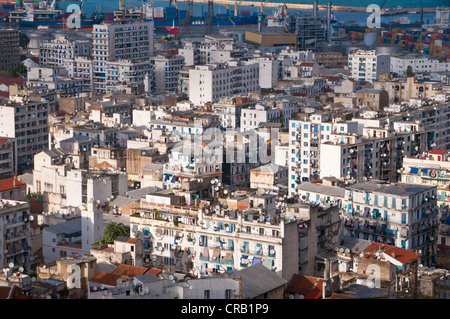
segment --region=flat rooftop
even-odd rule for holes
[[[409,196],[416,195],[434,188],[436,188],[436,186],[417,185],[401,183],[394,183],[390,184],[384,183],[380,181],[371,180],[352,185],[347,187],[347,189],[368,192],[374,192],[394,195],[401,196]]]

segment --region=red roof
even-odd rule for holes
[[[89,281],[104,285],[111,286],[116,286],[117,284],[117,280],[120,279],[125,279],[126,276],[110,273],[102,271],[99,271],[95,273],[95,275]]]
[[[4,179],[0,180],[0,192],[19,188],[26,187],[26,184],[22,182],[16,178],[13,177],[13,178]]]
[[[19,84],[25,84],[26,82],[26,81],[19,77],[13,77],[9,78],[1,76],[0,77],[0,84],[4,84],[8,86],[10,85]]]
[[[0,145],[8,141],[7,139],[0,139]]]
[[[323,284],[325,280],[321,278],[294,274],[292,278],[285,289],[289,293],[293,293],[303,295],[305,299],[318,299],[322,294]]]
[[[303,62],[302,61],[301,66],[304,66],[313,67],[315,63],[313,62]]]
[[[127,241],[127,243],[131,244],[135,244],[138,240],[138,238],[129,238]]]
[[[363,251],[366,253],[371,253],[375,255],[376,251],[380,251],[388,255],[403,264],[406,264],[414,260],[419,259],[420,255],[408,250],[393,246],[381,243],[374,242],[370,245]]]
[[[432,154],[441,155],[447,152],[447,150],[432,150],[428,152],[428,154]]]
[[[146,274],[149,269],[147,268],[134,266],[130,265],[120,264],[117,268],[112,271],[113,274],[122,275],[132,277],[139,275],[141,275]]]

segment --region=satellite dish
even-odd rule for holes
[[[228,194],[228,190],[224,190],[224,193],[225,195]]]
[[[9,263],[8,267],[9,265],[9,268],[14,268],[14,263]]]
[[[360,253],[359,257],[362,257],[360,258],[364,257],[364,253]]]
[[[169,280],[173,280],[174,276],[173,278],[173,275],[169,275],[168,278]]]
[[[122,284],[122,280],[119,278],[118,280],[117,278],[116,284],[118,285]]]
[[[96,291],[97,289],[96,285],[95,287],[94,285],[93,290]]]
[[[340,247],[339,252],[344,253],[344,249],[342,247],[341,249]]]
[[[350,253],[350,249],[346,248],[348,249],[345,249],[345,253],[348,254]]]
[[[19,267],[19,271],[21,274],[24,270],[24,268],[23,267]]]
[[[335,246],[334,248],[334,252],[335,250],[337,252],[339,249],[339,247]]]

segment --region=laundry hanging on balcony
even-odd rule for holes
[[[260,257],[253,257],[252,261],[252,265],[254,265],[262,262],[262,258]]]

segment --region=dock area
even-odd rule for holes
[[[246,1],[224,0],[214,0],[214,4],[222,6],[230,6],[231,9],[236,3],[238,6],[249,6],[260,7],[262,3],[265,8],[278,8],[282,3],[269,1],[266,3],[259,1]],[[332,5],[332,9],[335,11],[354,12],[367,12],[367,7],[342,6],[338,6]],[[307,10],[313,10],[313,4],[305,4],[285,3],[288,9]],[[423,8],[424,13],[434,13],[436,10],[436,8]],[[404,8],[410,12],[420,12],[420,8]],[[208,0],[191,0],[195,3],[208,3]],[[326,10],[326,5],[318,5],[319,10]],[[182,2],[187,2],[187,0],[176,0]]]

